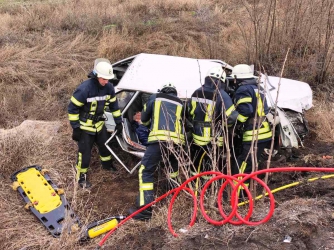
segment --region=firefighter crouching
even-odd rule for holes
[[[187,110],[193,124],[193,133],[192,156],[195,169],[191,171],[192,175],[195,175],[200,172],[213,170],[212,164],[210,164],[211,169],[202,169],[200,165],[200,158],[203,162],[202,154],[206,152],[205,159],[213,159],[215,155],[213,152],[216,151],[216,164],[222,165],[222,148],[224,143],[223,136],[227,134],[225,119],[227,119],[227,124],[235,124],[238,114],[229,95],[224,91],[223,86],[225,84],[226,74],[221,66],[215,66],[209,70],[205,79],[204,85],[194,91],[188,104]],[[218,170],[222,170],[222,166],[218,166]]]
[[[76,166],[76,180],[81,187],[89,188],[91,185],[87,178],[87,171],[90,163],[91,155],[91,151],[94,143],[97,144],[103,169],[114,171],[116,170],[112,163],[111,154],[106,147],[105,143],[109,137],[105,125],[104,111],[108,106],[113,115],[116,125],[116,129],[119,134],[122,130],[121,115],[118,104],[113,85],[108,81],[114,77],[113,70],[109,60],[103,58],[95,59],[94,66],[94,70],[88,75],[88,79],[80,84],[74,92],[70,100],[68,107],[68,115],[70,123],[73,129],[72,139],[78,142],[78,154]]]
[[[243,64],[239,64],[234,67],[232,71],[232,75],[234,78],[234,84],[236,84],[235,101],[236,108],[239,113],[238,117],[238,121],[243,124],[242,143],[242,147],[241,152],[232,168],[233,174],[240,173],[251,173],[253,169],[252,162],[252,156],[256,156],[259,162],[260,157],[266,146],[270,143],[272,136],[271,128],[265,116],[268,114],[269,110],[266,100],[264,90],[258,87],[257,77],[253,76],[253,71],[249,65]],[[253,152],[250,152],[252,143],[253,140],[254,142]],[[257,152],[254,151],[255,147],[257,143]],[[248,186],[248,183],[244,184]]]
[[[182,121],[184,109],[182,101],[177,96],[177,91],[175,87],[171,82],[162,86],[158,93],[151,96],[146,104],[145,104],[141,114],[141,122],[146,126],[150,126],[150,133],[148,139],[148,145],[141,161],[141,165],[138,173],[139,179],[139,194],[136,200],[136,208],[132,208],[128,211],[132,213],[145,205],[154,201],[154,173],[160,161],[164,159],[165,167],[169,167],[172,169],[169,175],[170,178],[176,178],[178,175],[178,162],[174,153],[184,144],[185,140]],[[150,207],[133,217],[134,219],[143,220],[151,219],[152,213],[152,208]]]

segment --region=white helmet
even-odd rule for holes
[[[221,66],[216,66],[212,68],[207,72],[207,76],[214,78],[219,79],[224,82],[225,82],[226,77],[226,73],[225,72],[222,68]]]
[[[94,65],[94,73],[96,73],[96,76],[105,79],[109,79],[107,80],[114,78],[113,69],[111,64],[109,60],[104,58],[99,58],[95,60]]]
[[[167,93],[176,93],[177,95],[177,91],[175,85],[172,83],[168,82],[168,83],[163,84],[159,90],[158,91],[158,92]]]
[[[254,76],[252,68],[249,65],[245,64],[239,64],[235,66],[234,66],[232,70],[232,75],[234,78],[241,79],[253,78],[256,76]]]

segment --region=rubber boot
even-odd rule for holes
[[[78,183],[79,184],[81,188],[89,188],[91,187],[91,183],[89,182],[87,178],[87,174],[84,173],[80,173]]]
[[[113,164],[111,161],[108,165],[102,165],[102,168],[107,171],[114,172],[118,171],[117,170],[117,169]]]
[[[132,218],[136,220],[150,220],[152,216],[152,208],[147,208],[147,209],[142,211],[134,216]],[[130,215],[139,209],[135,208],[130,208],[128,212],[129,212]]]

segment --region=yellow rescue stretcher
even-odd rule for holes
[[[52,181],[46,170],[41,168],[40,166],[35,165],[27,167],[12,174],[11,179],[13,182],[13,189],[18,191],[26,203],[25,207],[28,211],[30,209],[33,213],[54,237],[59,237],[63,230],[63,225],[65,221],[65,218],[69,218],[70,222],[65,223],[70,231],[79,228],[80,223],[77,217],[71,209],[64,195],[64,190],[57,187]]]

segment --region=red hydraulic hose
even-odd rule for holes
[[[204,218],[210,223],[216,225],[222,225],[228,223],[235,225],[239,225],[243,224],[255,226],[266,222],[273,216],[275,205],[275,199],[269,187],[260,179],[256,176],[258,175],[271,172],[287,172],[298,171],[309,172],[313,171],[320,172],[334,172],[334,167],[328,168],[306,167],[283,167],[279,168],[274,168],[261,170],[248,174],[226,175],[220,172],[210,171],[200,173],[188,179],[178,187],[161,196],[154,201],[146,205],[130,215],[119,223],[117,227],[108,232],[99,243],[97,248],[100,248],[111,234],[119,227],[134,216],[156,203],[170,195],[174,194],[169,205],[167,219],[168,227],[173,236],[177,236],[172,226],[171,218],[173,205],[178,195],[182,191],[187,191],[193,198],[194,204],[192,217],[188,227],[194,226],[197,214],[197,199],[194,193],[190,188],[186,187],[188,183],[204,175],[212,175],[213,177],[204,186],[200,194],[200,210]],[[252,179],[259,183],[265,189],[268,194],[270,202],[270,206],[268,214],[261,220],[257,221],[249,221],[253,211],[254,201],[249,190],[245,184],[245,182]],[[224,181],[219,190],[217,199],[219,211],[223,219],[219,221],[211,219],[207,214],[205,210],[204,201],[205,193],[209,186],[215,181],[219,181],[222,180]],[[248,197],[248,212],[243,218],[238,212],[238,191],[241,186],[245,191]],[[232,210],[228,216],[223,210],[222,203],[223,192],[228,184],[232,187],[231,200],[231,205]],[[233,220],[234,216],[238,219]]]

